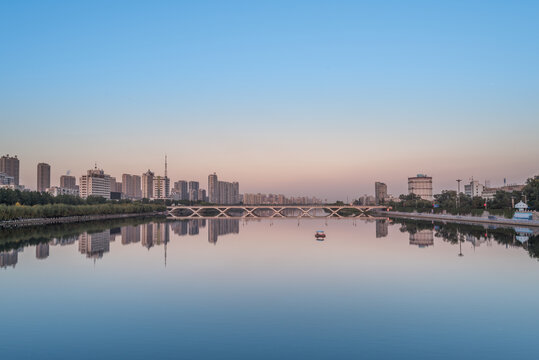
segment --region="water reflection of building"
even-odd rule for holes
[[[142,246],[147,247],[145,248],[149,249],[154,246],[153,245],[153,223],[148,223],[140,225],[141,229],[141,240]]]
[[[168,243],[170,238],[169,227],[169,223],[149,223],[140,225],[141,231],[141,241],[143,246],[149,249],[155,245],[159,245]]]
[[[123,245],[126,245],[132,243],[137,243],[141,241],[141,228],[138,226],[125,226],[121,228],[121,239]]]
[[[84,233],[80,235],[79,240],[79,250],[82,254],[86,254],[87,258],[101,258],[103,254],[109,251],[110,247],[110,230],[100,232],[96,233]]]
[[[239,219],[210,219],[208,227],[208,242],[210,243],[217,244],[218,236],[233,233],[239,233]]]
[[[0,268],[5,268],[10,267],[10,266],[14,268],[18,261],[18,254],[19,250],[11,250],[13,251],[8,251],[0,252]]]
[[[77,241],[78,237],[79,236],[67,236],[63,237],[55,238],[50,241],[50,245],[56,246],[57,245],[64,246],[73,244]]]
[[[376,220],[376,238],[386,237],[388,234],[388,222],[385,220]]]
[[[473,243],[471,244],[475,247],[478,247],[483,243],[487,242],[487,238],[483,238],[474,236],[469,234],[465,235],[465,241],[468,242]]]
[[[188,220],[180,220],[171,224],[171,228],[174,233],[175,234],[181,236],[187,235],[188,231]]]
[[[528,241],[531,236],[533,236],[533,232],[531,229],[527,228],[514,228],[516,235],[515,234],[515,239],[519,241],[519,242],[523,244]]]
[[[189,231],[188,229],[189,235],[195,235],[199,234],[199,224],[198,220],[189,220]]]
[[[117,228],[111,228],[110,231],[110,241],[113,242],[115,241],[116,237],[121,235],[121,228],[119,227],[115,227]]]
[[[433,230],[429,229],[425,229],[423,230],[419,230],[415,233],[410,233],[409,237],[409,241],[410,245],[416,245],[421,248],[426,247],[433,245],[434,245],[434,234]]]
[[[156,223],[153,227],[153,236],[154,244],[156,245],[160,245],[168,243],[170,238],[169,228],[168,223]]]
[[[49,255],[49,244],[47,243],[41,243],[36,245],[36,258],[39,259],[46,259]]]

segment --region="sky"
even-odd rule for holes
[[[21,162],[21,183],[35,189],[37,162],[50,163],[53,185],[58,185],[60,176],[68,171],[78,177],[96,164],[117,179],[124,173],[143,174],[148,168],[162,175],[166,153],[170,180],[199,180],[206,188],[208,174],[216,172],[222,180],[240,181],[240,192],[283,193],[287,195],[312,195],[333,200],[373,193],[375,180],[388,183],[388,192],[397,195],[407,191],[407,178],[421,172],[433,176],[434,192],[456,188],[456,179],[490,180],[493,186],[504,182],[521,183],[539,172],[539,41],[539,3],[535,1],[406,1],[277,1],[265,2],[239,1],[0,1],[0,154],[18,155]]]

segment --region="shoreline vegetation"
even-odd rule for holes
[[[104,204],[91,204],[79,205],[57,204],[35,205],[30,206],[26,205],[8,205],[0,204],[0,221],[3,222],[16,220],[33,219],[65,218],[70,217],[101,216],[127,214],[135,214],[156,213],[166,211],[166,206],[159,204],[127,203],[106,203]]]
[[[0,189],[0,228],[23,226],[42,225],[54,223],[68,223],[136,216],[157,214],[166,211],[166,205],[162,202],[151,202],[147,200],[138,201],[124,200],[107,200],[101,197],[91,196],[85,199],[76,196],[64,195],[54,197],[47,193],[32,191],[23,191],[7,189]]]
[[[486,200],[479,196],[471,197],[463,193],[457,194],[457,191],[451,190],[445,190],[440,194],[434,194],[434,201],[427,201],[414,194],[401,195],[399,202],[391,201],[383,204],[391,207],[393,211],[407,213],[431,213],[439,215],[462,215],[478,217],[484,216],[486,211],[489,215],[502,216],[508,219],[512,218],[516,210],[513,205],[522,200],[529,206],[529,210],[539,210],[539,174],[531,178],[527,179],[526,183],[522,190],[509,192],[498,190],[492,199]]]

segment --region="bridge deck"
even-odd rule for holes
[[[167,207],[169,217],[174,218],[245,218],[251,217],[256,218],[297,217],[331,217],[344,218],[367,217],[374,217],[368,213],[374,210],[387,210],[389,207],[380,205],[376,206],[336,205],[200,205],[188,206],[183,205],[179,206],[171,206]],[[174,213],[179,211],[187,211],[191,214],[187,216],[178,216]],[[218,214],[209,216],[202,215],[208,210],[213,210]],[[351,214],[345,215],[341,214],[343,210],[350,210],[355,211]],[[317,215],[315,210],[322,210],[327,213],[323,215]],[[260,214],[260,210],[269,211],[269,215]],[[292,212],[285,210],[294,210],[293,215],[289,214]],[[233,214],[239,210],[242,214]],[[299,213],[299,215],[294,214]]]

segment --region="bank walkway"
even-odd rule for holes
[[[390,211],[388,212],[384,212],[384,215],[390,217],[405,218],[423,220],[428,220],[448,222],[461,222],[481,224],[485,224],[530,227],[539,228],[539,220],[523,220],[509,219],[498,217],[492,219],[485,217],[465,215],[434,214],[424,213],[413,213]]]

